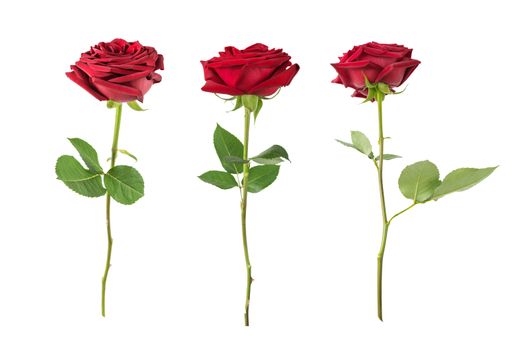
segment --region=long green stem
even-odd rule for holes
[[[246,217],[248,186],[249,168],[248,153],[250,118],[250,110],[245,108],[244,140],[243,147],[243,158],[246,162],[243,163],[243,180],[242,184],[241,209],[241,214],[242,236],[246,267],[247,275],[246,297],[245,302],[245,309],[244,318],[245,326],[249,326],[249,313],[251,286],[253,279],[251,273],[251,265],[249,257],[247,240],[246,229]]]
[[[379,189],[382,218],[382,239],[380,248],[377,259],[377,295],[378,317],[383,322],[382,303],[382,273],[383,261],[389,225],[387,218],[385,199],[383,180],[384,147],[383,119],[382,114],[382,104],[384,96],[383,93],[377,91],[376,98],[378,109],[378,111],[379,141],[378,139],[379,149],[378,178]]]
[[[106,198],[106,215],[107,237],[108,244],[107,251],[107,255],[105,269],[104,274],[102,280],[102,298],[101,300],[102,316],[105,317],[105,311],[106,283],[110,266],[112,250],[113,241],[111,232],[110,209],[111,198],[109,193],[107,191]],[[112,146],[111,153],[111,168],[115,166],[116,158],[118,150],[118,142],[120,126],[121,122],[122,104],[116,104],[116,109],[114,130]]]

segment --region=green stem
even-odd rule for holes
[[[378,317],[383,322],[382,303],[382,273],[383,261],[389,225],[387,218],[385,199],[383,180],[384,147],[383,121],[382,114],[382,103],[385,95],[381,92],[377,91],[376,98],[378,109],[379,141],[378,139],[379,149],[379,161],[377,169],[378,171],[378,179],[382,219],[382,240],[377,259],[377,295]]]
[[[392,220],[400,215],[414,207],[414,206],[418,204],[419,203],[414,203],[412,204],[406,208],[397,213],[390,218],[388,222],[388,226],[392,221]]]
[[[242,197],[241,198],[241,214],[242,236],[246,267],[247,277],[244,320],[245,326],[249,326],[249,311],[251,287],[253,280],[251,273],[251,265],[248,250],[246,230],[246,217],[248,186],[249,166],[249,162],[245,162],[244,161],[243,166]],[[243,160],[248,161],[249,127],[250,129],[250,110],[245,107],[245,115],[243,153]]]
[[[102,316],[105,317],[105,311],[106,283],[110,266],[112,250],[113,241],[111,232],[110,209],[111,198],[109,193],[107,191],[106,198],[106,215],[107,237],[108,244],[107,249],[107,255],[105,269],[104,274],[102,280],[102,298],[101,300]],[[111,168],[115,166],[116,159],[118,150],[118,142],[120,126],[121,122],[122,104],[120,103],[116,103],[116,109],[114,130],[112,146],[111,153]]]

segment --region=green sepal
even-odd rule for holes
[[[112,100],[108,100],[106,104],[107,106],[107,108],[112,109],[117,107],[121,105],[121,102],[114,101]]]
[[[236,102],[233,109],[230,111],[235,111],[242,107],[242,100],[241,96],[236,96]]]
[[[258,101],[257,106],[253,113],[254,118],[254,122],[255,124],[258,115],[263,105],[263,102],[261,98],[259,98]]]
[[[376,91],[376,89],[372,88],[368,88],[368,94],[366,98],[364,99],[362,103],[371,102],[375,99]]]
[[[104,176],[104,184],[112,198],[118,202],[127,205],[135,203],[139,199],[144,196],[144,182],[142,177],[138,171],[132,167],[124,165],[119,165],[110,169]]]
[[[255,156],[250,159],[257,163],[262,164],[276,164],[280,163],[284,160],[290,161],[287,151],[283,147],[279,145],[273,145],[264,151]]]
[[[56,164],[55,171],[58,179],[62,181],[65,185],[78,194],[88,197],[99,197],[105,194],[106,191],[102,184],[101,175],[92,171],[86,169],[72,156],[64,155],[59,157]]]
[[[227,98],[223,97],[220,95],[216,93],[214,93],[215,96],[222,100],[228,102],[226,101],[231,101],[237,98],[239,96],[231,96]]]
[[[239,187],[233,175],[227,172],[219,171],[208,171],[199,176],[200,179],[205,182],[213,185],[219,188],[224,189],[229,189],[235,187]]]
[[[238,173],[242,173],[243,169],[242,164],[238,164],[226,162],[225,158],[227,157],[234,156],[243,159],[243,145],[239,139],[235,136],[217,124],[214,134],[213,140],[215,149],[223,168],[228,172],[233,174]]]
[[[276,179],[278,175],[280,166],[276,165],[258,165],[250,168],[249,172],[248,187],[248,192],[256,193],[261,191],[272,184]]]
[[[372,89],[376,88],[376,84],[371,83],[366,75],[364,73],[364,81],[365,85],[367,88]]]
[[[131,101],[127,102],[127,104],[130,108],[136,111],[146,111],[146,109],[144,109],[139,105],[137,101]]]
[[[258,101],[260,100],[259,96],[255,95],[241,95],[242,105],[251,112],[254,112],[258,107]]]
[[[76,149],[80,155],[83,161],[91,172],[102,174],[103,170],[100,164],[98,159],[98,155],[94,148],[87,142],[79,138],[67,138]]]
[[[435,190],[441,183],[439,176],[439,172],[436,166],[432,162],[425,160],[410,165],[404,168],[398,180],[399,189],[405,197],[414,201],[414,203],[422,203],[431,199]]]
[[[377,83],[377,90],[384,94],[392,94],[392,92],[388,84],[382,82],[378,82],[380,83]]]
[[[474,168],[459,168],[449,173],[435,190],[431,199],[436,200],[448,194],[456,192],[464,191],[476,185],[490,175],[498,167],[497,167],[480,168],[482,169]]]
[[[277,97],[281,91],[282,88],[280,87],[273,95],[267,96],[260,96],[260,99],[265,100],[269,100],[273,99]]]

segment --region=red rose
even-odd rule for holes
[[[401,45],[393,44],[380,44],[375,42],[371,42],[360,46],[356,46],[341,57],[339,63],[332,64],[339,76],[331,82],[341,84],[347,87],[351,87],[355,89],[353,97],[359,97],[366,98],[368,93],[365,83],[365,76],[372,83],[384,82],[391,88],[397,87],[404,83],[411,74],[421,62],[411,58],[412,50]]]
[[[268,96],[274,94],[280,87],[289,85],[293,78],[299,70],[299,65],[290,63],[291,57],[281,49],[273,49],[269,50],[268,46],[258,43],[241,50],[231,46],[226,47],[224,51],[219,53],[219,57],[215,57],[207,61],[201,61],[204,71],[204,75],[206,82],[202,89],[203,91],[236,96],[241,95],[247,95]]]
[[[136,100],[143,101],[143,97],[152,85],[161,81],[161,76],[154,72],[158,69],[164,69],[163,62],[163,56],[158,54],[154,48],[142,45],[138,42],[128,42],[122,39],[115,39],[108,43],[102,42],[92,47],[89,51],[82,53],[80,59],[71,67],[72,71],[65,73],[68,77],[99,100],[111,100],[119,102],[127,102]]]

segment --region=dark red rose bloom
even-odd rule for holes
[[[331,82],[341,84],[347,87],[351,87],[355,89],[352,97],[359,97],[366,98],[368,93],[365,83],[365,76],[372,83],[384,82],[391,88],[397,87],[404,83],[411,74],[420,63],[420,61],[411,58],[412,50],[401,45],[393,44],[380,44],[375,42],[371,42],[360,46],[356,46],[341,57],[339,63],[332,64],[339,76]]]
[[[155,72],[158,68],[164,70],[163,56],[158,54],[154,48],[142,45],[138,42],[128,42],[122,39],[115,39],[108,43],[102,42],[92,47],[89,51],[82,53],[80,59],[71,67],[72,71],[65,73],[69,78],[99,100],[111,100],[121,102],[127,102],[135,100],[143,101],[143,97],[152,85],[161,81],[161,76]]]
[[[291,57],[281,49],[270,49],[265,45],[258,43],[241,50],[231,46],[224,49],[218,56],[206,61],[201,61],[204,71],[205,84],[202,88],[203,91],[236,96],[241,95],[247,95],[268,96],[273,94],[281,87],[289,85],[292,80],[299,70],[299,65],[290,63]]]

